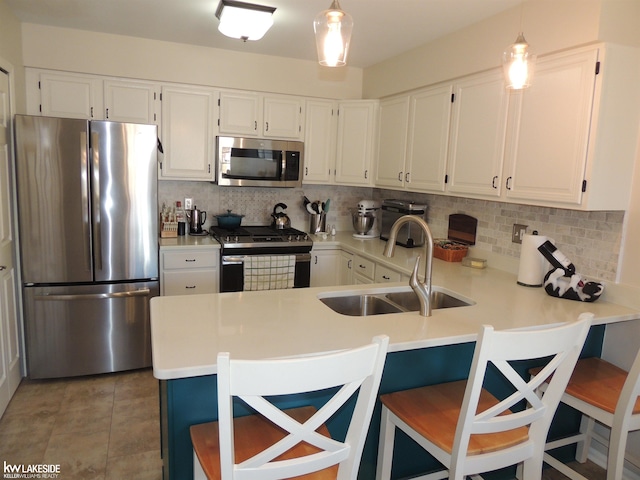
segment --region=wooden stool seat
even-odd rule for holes
[[[582,358],[578,362],[567,387],[565,393],[612,414],[614,413],[622,389],[627,378],[628,372],[600,358]],[[640,399],[637,399],[632,414],[640,413]],[[533,376],[539,372],[541,368],[534,368],[529,371]]]
[[[369,344],[350,349],[307,356],[272,359],[232,359],[230,352],[220,352],[217,356],[217,421],[194,425],[190,429],[193,451],[193,480],[277,480],[295,478],[310,480],[356,480],[369,425],[376,401],[389,342],[389,336],[381,335],[373,338]],[[245,406],[252,415],[234,417],[234,406]],[[331,426],[333,421],[336,430],[343,433],[332,437],[327,426]],[[293,401],[299,405],[304,402],[307,406],[283,409]]]
[[[396,430],[401,431],[443,465],[443,469],[427,473],[419,472],[405,472],[422,480],[481,478],[481,474],[516,465],[520,480],[541,480],[545,441],[556,409],[581,351],[593,318],[593,314],[582,314],[576,322],[555,327],[513,331],[496,331],[490,326],[483,326],[479,332],[468,379],[384,394],[380,397],[382,405],[376,480],[390,480],[392,471]],[[516,368],[519,361],[547,358],[547,363],[538,376],[525,380]],[[488,373],[498,375],[503,385],[504,398],[497,398],[484,388]],[[538,396],[538,388],[553,374],[553,378],[543,395]]]
[[[577,444],[576,461],[583,463],[587,460],[590,445],[593,439],[609,448],[607,459],[607,480],[621,480],[624,468],[625,451],[628,433],[640,429],[640,353],[639,351],[629,372],[599,358],[585,358],[578,361],[561,401],[583,414],[579,433],[571,436],[548,442],[544,450],[552,450],[566,445]],[[546,452],[543,460],[573,480],[585,480],[582,476]],[[610,428],[611,432],[608,439],[594,431],[596,421]],[[531,369],[530,373],[535,375],[540,369]],[[544,390],[545,384],[540,389]]]
[[[391,393],[380,397],[382,403],[401,420],[410,425],[418,433],[448,453],[452,452],[455,434],[466,387],[468,381],[464,380]],[[473,455],[500,450],[526,441],[528,437],[528,427],[523,427],[504,432],[472,435],[469,442],[468,455]],[[482,388],[478,405],[478,411],[484,411],[500,402],[486,390]],[[511,413],[508,409],[505,413]]]
[[[235,458],[238,463],[245,461],[284,438],[287,432],[273,424],[260,414],[234,418],[234,444]],[[217,480],[221,478],[218,421],[190,426],[190,430],[193,449],[197,456],[208,479]],[[302,457],[321,451],[308,443],[301,442],[275,460],[282,460]],[[338,466],[335,465],[329,468],[297,478],[306,480],[335,480],[337,476]],[[309,406],[292,409],[284,410],[289,416],[302,423],[308,420],[317,410]],[[329,431],[324,424],[317,431],[323,435],[330,437]]]

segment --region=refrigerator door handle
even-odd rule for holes
[[[80,133],[80,155],[81,167],[83,171],[82,178],[85,179],[81,192],[82,198],[82,219],[84,238],[86,239],[83,245],[86,269],[90,271],[92,267],[91,251],[90,244],[90,223],[89,200],[89,168],[87,154],[88,146],[86,130]]]
[[[100,160],[100,154],[99,149],[100,143],[99,133],[92,129],[91,136],[92,168],[93,183],[92,196],[94,231],[94,255],[95,266],[96,270],[102,270],[103,263],[102,262],[101,208],[100,197],[100,172],[99,168]]]
[[[34,298],[38,300],[45,301],[76,300],[121,298],[125,298],[141,296],[146,296],[150,294],[150,289],[146,288],[125,292],[105,293],[89,294],[47,295],[49,294],[41,295],[35,295]]]

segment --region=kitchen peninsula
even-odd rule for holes
[[[384,333],[390,337],[389,353],[380,389],[382,393],[467,377],[476,336],[481,324],[492,324],[497,329],[513,329],[555,324],[576,319],[581,312],[590,311],[595,315],[594,324],[584,351],[587,355],[600,355],[606,324],[640,319],[640,311],[607,302],[605,295],[596,303],[583,303],[549,297],[542,289],[517,286],[514,274],[492,268],[475,269],[434,259],[433,285],[446,289],[476,303],[463,307],[434,310],[432,317],[422,317],[416,312],[399,313],[357,317],[337,314],[318,299],[329,294],[362,293],[406,289],[407,282],[379,285],[353,285],[269,291],[158,297],[151,301],[152,339],[154,374],[161,382],[162,442],[165,477],[173,479],[191,478],[192,460],[188,426],[217,418],[215,377],[217,352],[228,351],[237,358],[272,358],[332,351],[365,344],[375,335]],[[360,478],[374,478],[379,418],[379,407],[374,414],[360,469]],[[408,274],[416,255],[421,254],[423,249],[398,249],[394,258],[384,259],[396,269]],[[407,457],[406,474],[416,473],[432,466],[423,462],[410,445],[400,447]],[[363,253],[381,258],[383,241],[361,242]],[[352,242],[347,247],[354,252],[358,245]]]

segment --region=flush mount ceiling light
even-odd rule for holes
[[[341,9],[340,5],[338,0],[333,0],[330,8],[319,13],[314,20],[314,27],[319,63],[324,66],[334,67],[346,65],[348,51],[353,24],[352,16]]]
[[[223,34],[229,37],[241,39],[244,41],[251,40],[260,40],[273,24],[273,18],[272,16],[276,9],[271,7],[241,2],[233,0],[221,0],[216,11],[216,17],[220,20],[218,30]]]
[[[506,88],[515,90],[530,87],[535,65],[536,56],[527,50],[529,46],[521,32],[518,36],[514,44],[510,45],[504,53],[503,51],[502,60],[503,70],[506,83]]]

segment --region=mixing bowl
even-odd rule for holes
[[[370,231],[373,226],[375,218],[374,214],[370,213],[354,212],[352,216],[352,220],[353,226],[357,234],[361,235],[365,235]]]

